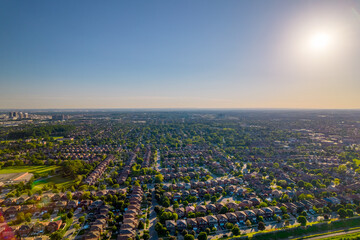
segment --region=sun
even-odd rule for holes
[[[312,34],[309,39],[309,46],[312,51],[318,52],[322,52],[331,50],[333,39],[332,35],[330,33],[322,32],[317,32],[313,34]]]

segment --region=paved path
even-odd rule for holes
[[[327,238],[332,237],[344,235],[349,234],[360,232],[360,229],[356,230],[348,231],[338,232],[340,233],[336,233],[325,235],[320,236],[311,238],[307,238],[307,240],[314,240]]]
[[[158,239],[158,235],[156,231],[155,230],[155,226],[157,222],[156,213],[154,209],[154,207],[158,205],[158,204],[155,198],[155,191],[152,191],[152,204],[150,210],[150,214],[149,225],[150,223],[149,233],[151,237],[150,236],[150,240],[156,240]]]
[[[161,169],[160,164],[160,152],[158,148],[157,151],[157,156],[155,168],[156,171],[160,172]]]
[[[79,224],[81,227],[80,221],[79,223],[79,219],[82,215],[83,217],[83,213],[81,212],[76,213],[78,214],[74,214],[72,225],[70,227],[66,232],[64,235],[64,239],[68,239],[71,240],[75,238],[77,236],[75,235],[76,236],[72,235],[77,231],[74,227],[74,224]]]

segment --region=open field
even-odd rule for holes
[[[324,240],[334,240],[351,239],[357,239],[355,238],[360,237],[360,230],[356,230],[348,232],[343,232],[326,235],[313,238],[309,238],[309,240],[315,240],[319,239]]]
[[[312,240],[319,239],[341,239],[341,237],[355,237],[360,236],[360,227],[357,227],[353,228],[342,230],[328,232],[317,234],[307,236],[295,239],[295,240],[306,239]]]
[[[48,173],[58,168],[58,166],[13,166],[11,167],[4,167],[1,169],[0,170],[0,174],[18,173],[23,172],[27,172],[31,173],[38,174]]]
[[[36,191],[42,189],[43,187],[44,186],[49,183],[53,183],[57,185],[58,188],[66,187],[67,188],[73,184],[74,182],[74,180],[70,178],[65,178],[58,175],[44,179],[35,181],[33,186],[33,190]]]
[[[19,173],[14,173],[0,174],[0,182],[4,183],[5,185],[7,184],[11,184],[25,181],[26,182],[30,180],[33,176],[33,174],[31,173],[25,172],[21,172]]]

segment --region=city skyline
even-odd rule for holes
[[[0,33],[0,109],[67,109],[148,108],[152,109],[169,108],[251,109],[255,108],[314,109],[360,109],[360,73],[357,65],[360,59],[360,3],[355,1],[279,1],[238,1],[184,1],[180,2],[154,1],[141,3],[110,1],[101,4],[97,1],[28,2],[0,1]]]

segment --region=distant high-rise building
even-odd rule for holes
[[[63,115],[56,115],[52,116],[52,120],[57,121],[64,121],[69,119],[69,116],[67,115],[61,114]]]
[[[9,118],[14,120],[17,119],[22,119],[27,118],[29,117],[28,113],[18,112],[9,112],[8,116]]]

